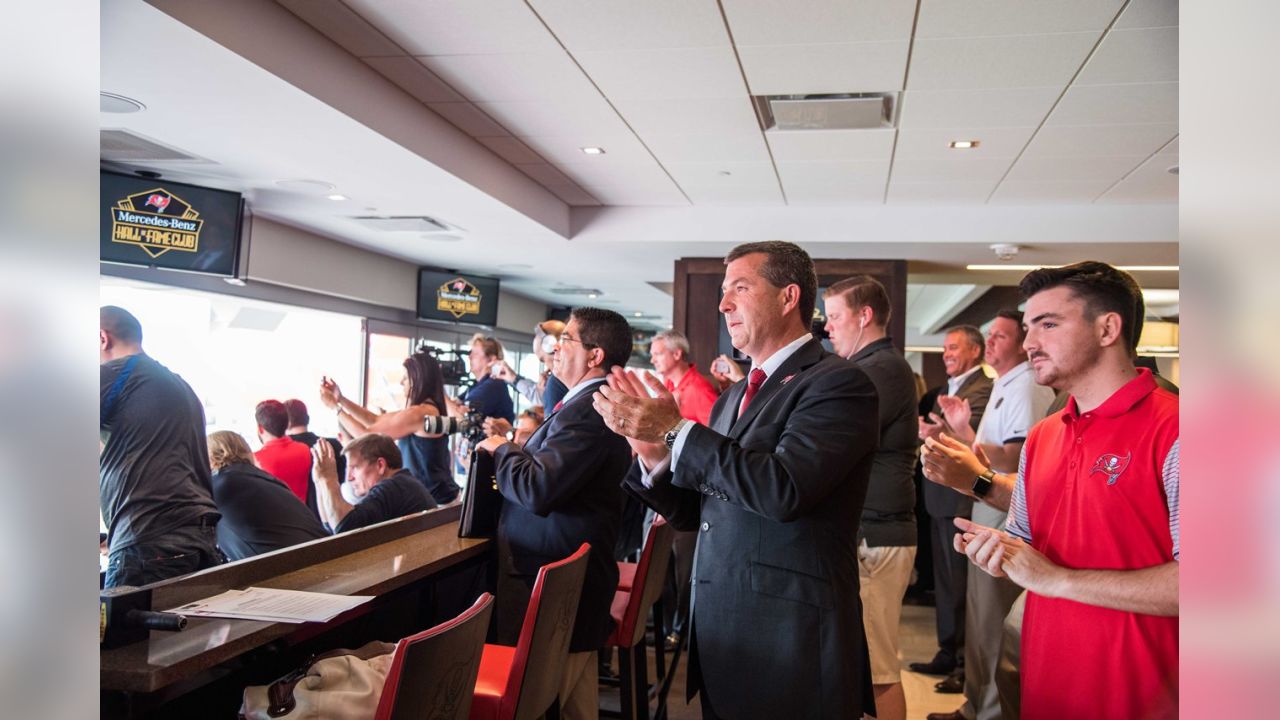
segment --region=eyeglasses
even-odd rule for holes
[[[568,333],[562,333],[558,340],[558,344],[562,344],[566,342],[576,342],[582,344],[584,348],[589,350],[598,348],[598,345],[584,342],[580,339],[571,337]]]

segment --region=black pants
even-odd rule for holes
[[[958,664],[963,664],[963,656],[967,575],[969,562],[967,557],[954,549],[953,537],[961,531],[955,526],[953,517],[931,517],[931,527],[936,609],[936,625],[939,651],[951,657]]]
[[[119,586],[141,586],[179,576],[224,563],[227,559],[217,547],[215,523],[199,526],[189,526],[176,529],[162,538],[110,552],[104,583],[105,588]]]

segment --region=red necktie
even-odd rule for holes
[[[751,401],[757,392],[764,383],[767,377],[763,370],[757,368],[752,369],[748,379],[748,384],[741,403],[739,411],[739,417],[745,412]]]

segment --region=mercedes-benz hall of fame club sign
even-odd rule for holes
[[[436,292],[438,310],[451,313],[455,318],[460,319],[466,315],[479,315],[481,306],[482,294],[476,286],[462,277],[456,277],[441,285]]]
[[[197,211],[181,198],[162,188],[156,188],[130,195],[120,200],[110,209],[112,217],[112,242],[136,245],[154,259],[171,250],[194,253],[198,252],[201,227],[203,223]]]

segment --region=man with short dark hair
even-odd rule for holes
[[[873,458],[870,482],[862,512],[858,552],[860,588],[878,720],[906,720],[906,700],[901,681],[898,638],[903,598],[910,579],[916,553],[916,537],[914,476],[917,442],[917,401],[914,373],[887,333],[891,310],[888,294],[881,283],[866,275],[843,279],[831,285],[825,293],[826,329],[836,354],[848,359],[865,372],[876,387],[879,403],[878,428],[880,444]]]
[[[700,694],[704,719],[765,717],[854,718],[876,714],[862,617],[856,551],[860,517],[878,439],[878,407],[875,386],[860,368],[826,351],[810,332],[818,282],[810,256],[791,242],[741,244],[728,253],[720,305],[733,345],[753,360],[749,375],[719,396],[708,427],[687,421],[660,380],[616,371],[594,400],[611,429],[629,438],[640,459],[626,479],[626,487],[681,530],[699,530],[694,569],[688,695]]]
[[[624,502],[620,484],[630,465],[631,455],[626,441],[609,430],[591,403],[592,392],[603,383],[609,369],[625,364],[631,353],[631,329],[624,317],[608,309],[575,307],[553,354],[553,373],[570,388],[523,447],[500,436],[487,437],[477,448],[494,455],[496,482],[504,500],[497,537],[499,571],[496,618],[499,642],[513,646],[518,638],[534,580],[541,565],[568,557],[585,541],[592,547],[569,646],[569,654],[560,693],[563,716],[574,719],[598,716],[598,699],[596,651],[604,645],[614,625],[609,613],[618,585],[618,569],[613,555]]]
[[[288,415],[289,426],[286,431],[289,438],[305,445],[309,449],[322,439],[330,444],[334,452],[337,468],[337,475],[341,481],[345,479],[345,458],[342,454],[342,445],[336,438],[322,438],[309,430],[309,411],[304,402],[299,399],[289,399],[284,402]],[[314,484],[308,481],[307,488],[306,504],[319,518],[320,512]]]
[[[256,461],[262,469],[283,482],[304,504],[307,500],[312,464],[311,453],[307,446],[288,437],[289,417],[285,404],[273,399],[260,402],[255,408],[255,420],[257,424],[257,433],[262,446],[255,454]]]
[[[402,456],[394,440],[388,436],[377,433],[369,433],[349,442],[344,449],[347,460],[347,482],[356,498],[362,498],[357,505],[352,505],[344,499],[338,483],[334,452],[328,443],[317,443],[311,450],[314,460],[312,474],[323,519],[337,534],[438,507],[436,503],[420,482],[402,466]]]
[[[909,668],[916,672],[945,675],[955,673],[950,685],[963,687],[963,675],[956,671],[963,667],[965,600],[967,584],[967,563],[950,551],[956,531],[954,518],[970,516],[973,499],[926,482],[923,491],[926,510],[930,517],[936,612],[936,626],[939,648],[933,659],[926,663],[912,663]],[[943,362],[949,378],[928,420],[919,420],[919,439],[935,438],[947,428],[942,407],[947,396],[967,401],[970,411],[970,428],[977,430],[991,393],[992,383],[982,369],[984,341],[979,329],[970,325],[959,325],[946,330],[943,349]]]
[[[1065,409],[1033,427],[1024,446],[1017,473],[992,475],[990,497],[1010,502],[1006,532],[959,518],[955,548],[986,573],[1009,578],[1027,590],[1022,633],[1022,718],[1091,717],[1176,717],[1178,709],[1179,429],[1177,396],[1158,387],[1149,370],[1134,368],[1134,351],[1141,329],[1140,290],[1131,276],[1106,264],[1093,261],[1030,272],[1019,285],[1026,300],[1026,348],[1037,382],[1072,394]],[[957,465],[972,463],[972,454],[958,453]]]
[[[102,515],[108,529],[109,557],[104,586],[143,585],[219,564],[225,559],[217,547],[216,528],[220,515],[213,500],[203,409],[190,385],[142,351],[142,326],[131,313],[114,305],[100,308],[100,429],[103,445],[100,457],[100,500]]]

